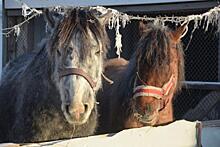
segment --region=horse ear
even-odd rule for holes
[[[50,28],[54,28],[55,24],[55,20],[53,18],[52,14],[49,10],[49,9],[45,8],[46,9],[43,9],[44,14],[43,12],[44,15],[43,15],[46,22]]]
[[[184,22],[184,23],[180,25],[182,26],[179,26],[176,30],[172,32],[173,38],[175,41],[179,41],[182,37],[184,37],[188,30],[188,23],[190,22]]]
[[[61,14],[58,13],[51,10],[47,8],[43,9],[44,14],[43,12],[44,19],[48,25],[49,29],[52,29],[56,27],[54,26],[56,26],[58,21],[62,18]]]
[[[140,21],[139,24],[139,34],[141,37],[143,33],[146,32],[147,28],[146,24],[142,21]]]

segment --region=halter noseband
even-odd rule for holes
[[[154,97],[159,100],[163,98],[163,97],[168,95],[170,91],[173,87],[175,83],[174,80],[174,75],[172,74],[168,82],[163,85],[162,88],[153,86],[150,86],[145,84],[137,86],[135,85],[136,86],[133,91],[133,97],[134,99],[141,96],[150,96]],[[137,75],[136,79],[139,78],[141,82],[142,81],[138,75],[138,72]]]
[[[94,81],[93,80],[91,76],[90,76],[85,72],[81,69],[77,68],[63,68],[65,69],[61,69],[59,72],[59,77],[60,79],[65,76],[72,75],[76,75],[81,76],[86,79],[89,84],[93,90],[94,90],[94,89],[96,86],[96,82]]]

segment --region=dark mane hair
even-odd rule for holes
[[[76,33],[80,33],[82,44],[81,42],[82,58],[86,57],[88,52],[87,51],[90,47],[86,46],[88,45],[87,41],[88,37],[88,30],[90,30],[94,35],[95,39],[98,43],[99,45],[102,44],[102,52],[106,53],[109,45],[109,41],[108,36],[105,31],[102,31],[101,28],[103,27],[102,25],[94,14],[94,13],[98,13],[90,10],[89,8],[77,8],[73,9],[67,9],[63,19],[59,21],[61,22],[57,26],[54,31],[55,33],[54,37],[50,40],[51,42],[48,47],[52,49],[63,48],[64,50],[68,46],[71,39],[71,37],[75,37],[75,39],[77,38]],[[100,42],[100,38],[102,38],[103,42]]]

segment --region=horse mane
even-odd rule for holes
[[[177,88],[176,87],[177,91],[181,91],[182,87],[183,80],[184,82],[185,80],[185,68],[184,64],[185,66],[184,61],[184,53],[182,45],[182,43],[179,43],[177,46],[179,60],[178,67],[178,73]]]
[[[34,51],[30,53],[26,53],[22,55],[14,60],[8,62],[3,69],[2,76],[0,83],[0,86],[4,84],[6,84],[12,82],[17,81],[18,78],[22,80],[23,78],[23,80],[27,78],[25,73],[28,73],[29,71],[29,67],[33,66],[37,66],[36,65],[40,67],[45,65],[45,63],[47,63],[46,59],[48,58],[45,58],[41,57],[47,55],[43,53],[41,56],[41,52],[45,49],[44,48],[40,48],[40,49]],[[36,64],[36,60],[37,61],[40,59],[44,59],[42,63],[43,64]]]

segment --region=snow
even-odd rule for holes
[[[87,137],[67,140],[63,141],[49,142],[38,144],[34,144],[26,146],[28,147],[32,146],[39,147],[37,146],[52,147],[73,147],[71,146],[78,147],[121,147],[196,147],[197,145],[197,131],[198,131],[196,126],[199,122],[191,122],[183,120],[179,120],[181,121],[177,121],[165,126],[151,127],[150,126],[141,128],[137,128],[125,130],[122,131],[113,135],[103,135]]]

